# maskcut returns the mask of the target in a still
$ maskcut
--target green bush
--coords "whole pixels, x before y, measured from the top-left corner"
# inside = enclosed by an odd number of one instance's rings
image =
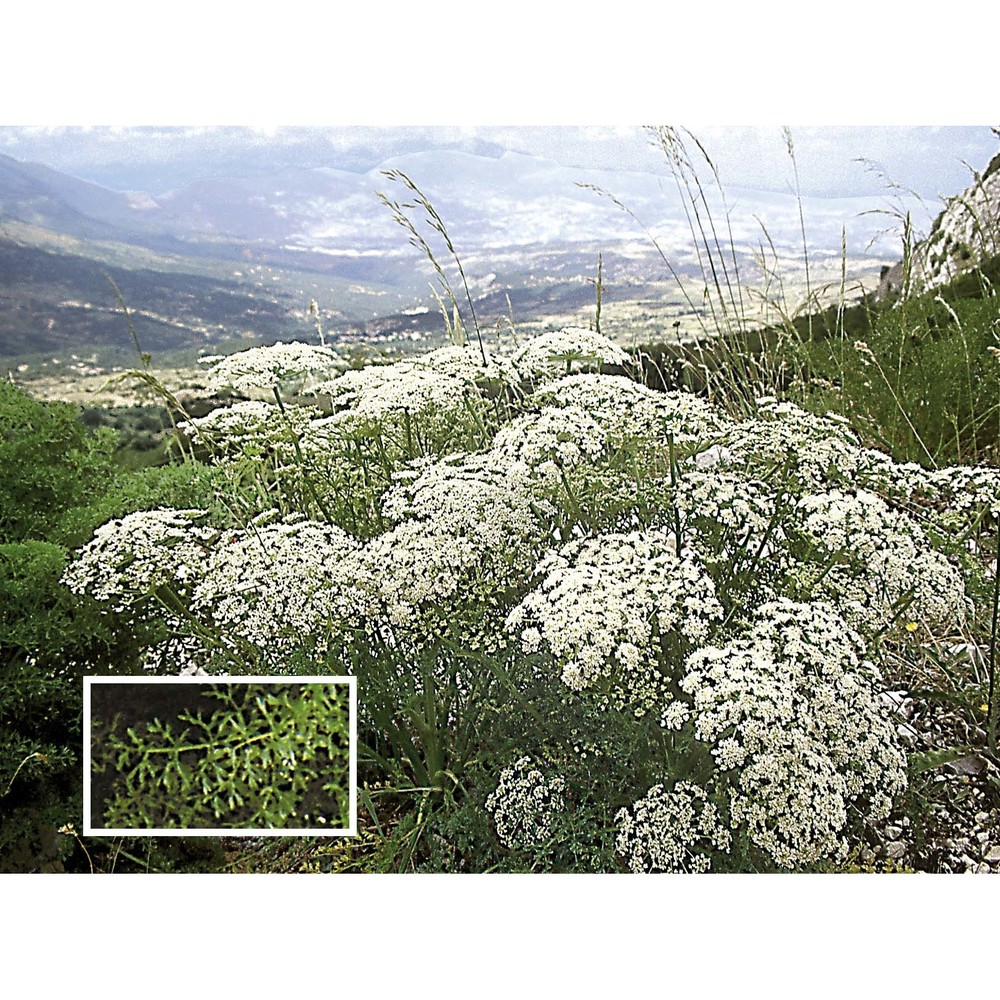
[[[102,521],[176,497],[182,504],[207,492],[212,470],[184,468],[151,470],[132,476],[121,473],[114,460],[116,433],[88,428],[73,405],[37,402],[9,382],[0,382],[0,547],[0,866],[7,871],[51,869],[65,863],[87,869],[87,856],[71,838],[57,836],[58,827],[81,822],[80,778],[82,676],[86,673],[131,672],[137,669],[137,651],[145,640],[141,629],[124,629],[87,595],[74,595],[61,581],[70,546],[82,544]]]
[[[61,519],[69,510],[86,506],[100,495],[116,477],[113,456],[116,438],[112,431],[91,432],[82,423],[78,409],[68,404],[37,402],[9,382],[0,382],[0,466],[5,471],[0,479],[0,543],[26,539],[59,541]]]
[[[0,871],[34,871],[58,863],[60,853],[56,829],[81,814],[80,766],[82,687],[79,682],[43,664],[4,649],[0,664]]]

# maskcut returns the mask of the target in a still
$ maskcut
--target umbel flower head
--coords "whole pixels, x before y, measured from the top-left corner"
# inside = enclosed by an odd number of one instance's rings
[[[492,814],[499,840],[508,847],[530,847],[543,842],[552,834],[553,820],[566,809],[564,794],[566,784],[561,776],[545,776],[531,757],[526,755],[521,757],[511,766],[501,771],[498,786],[486,801],[486,810]]]
[[[722,432],[729,427],[728,423],[708,402],[688,393],[653,390],[625,376],[595,373],[583,373],[567,376],[544,384],[535,391],[532,401],[549,406],[573,407],[583,411],[602,428],[609,437],[618,444],[637,439],[663,443],[670,437],[677,443],[699,441]]]
[[[201,524],[206,515],[202,510],[165,508],[133,513],[100,526],[89,543],[79,550],[65,571],[61,581],[74,593],[87,593],[96,600],[110,603],[116,612],[166,586],[176,589],[185,589],[200,576],[206,547],[217,532]]]
[[[357,579],[358,612],[363,618],[387,621],[396,627],[418,625],[420,607],[442,609],[473,580],[480,579],[487,592],[498,591],[527,572],[539,548],[552,511],[535,497],[527,467],[491,453],[475,456],[454,456],[435,462],[420,462],[397,477],[397,482],[384,497],[383,514],[396,525],[361,547],[351,563]]]
[[[543,477],[558,477],[560,470],[571,468],[583,461],[594,461],[606,451],[607,438],[600,426],[584,411],[575,406],[562,407],[546,407],[536,414],[528,414],[515,420],[501,429],[494,439],[492,451],[506,461],[521,462]]]
[[[454,439],[461,440],[481,423],[486,391],[455,364],[427,365],[422,359],[372,365],[346,372],[337,378],[317,385],[312,392],[333,407],[334,413],[323,422],[324,433],[346,439],[373,437],[391,441],[409,457],[419,454],[440,454],[451,449],[447,443]]]
[[[229,391],[251,399],[274,400],[275,389],[283,396],[300,394],[316,383],[326,380],[348,367],[346,361],[331,348],[295,342],[286,344],[280,342],[271,346],[257,347],[225,357],[205,357],[200,363],[213,365],[209,375],[208,388],[214,392]]]
[[[864,656],[864,643],[831,606],[817,602],[801,603],[783,599],[761,606],[748,633],[720,647],[706,646],[689,656],[680,688],[691,699],[695,738],[709,745],[716,763],[717,786],[728,800],[732,825],[745,827],[752,841],[780,866],[789,868],[843,855],[846,845],[843,837],[850,810],[872,822],[887,816],[892,798],[906,786],[906,764],[895,729],[878,694],[880,675]]]
[[[260,516],[245,529],[233,529],[222,533],[205,562],[202,577],[193,592],[192,610],[223,632],[267,651],[270,658],[279,664],[297,648],[310,643],[322,650],[331,628],[344,617],[348,604],[347,594],[353,583],[346,560],[359,546],[337,526],[311,521],[295,514],[278,520],[270,513]]]
[[[443,346],[418,358],[417,363],[432,371],[483,387],[517,386],[520,380],[520,374],[510,359],[471,344]]]
[[[318,384],[313,391],[315,395],[329,398],[344,420],[382,421],[387,415],[404,411],[414,414],[433,408],[446,411],[460,407],[469,387],[466,381],[445,371],[438,371],[416,362],[406,361],[389,364],[372,365],[346,372],[336,379]]]
[[[966,596],[962,574],[944,555],[935,550],[918,524],[906,513],[893,510],[879,497],[862,489],[851,492],[833,490],[805,495],[796,504],[801,518],[801,530],[815,552],[841,557],[842,563],[822,576],[820,595],[833,600],[854,623],[873,632],[893,624],[904,610],[907,618],[933,625],[962,625],[966,616]]]
[[[293,440],[303,434],[318,411],[311,408],[299,406],[281,409],[275,401],[243,400],[228,406],[219,408],[202,417],[178,423],[178,429],[192,440],[206,447],[216,464],[237,456],[259,457],[272,452],[289,460],[294,454]]]
[[[560,664],[562,683],[578,692],[612,678],[615,698],[620,703],[648,709],[662,697],[662,676],[656,665],[657,648],[662,637],[676,637],[695,646],[706,639],[713,622],[721,619],[723,613],[712,582],[702,566],[688,555],[677,555],[675,537],[664,529],[602,535],[569,543],[545,556],[535,569],[536,587],[508,616],[507,625],[528,653],[546,647]]]
[[[603,365],[626,366],[630,364],[630,357],[611,340],[586,328],[578,327],[568,327],[558,331],[547,332],[532,339],[516,352],[512,359],[517,369],[528,379],[549,381],[574,372],[587,371],[599,371]]]
[[[630,808],[620,810],[615,818],[618,828],[616,848],[632,872],[704,873],[711,869],[712,854],[727,852],[731,844],[731,834],[721,818],[717,807],[709,801],[704,789],[691,782],[679,781],[668,791],[663,784],[654,786]]]

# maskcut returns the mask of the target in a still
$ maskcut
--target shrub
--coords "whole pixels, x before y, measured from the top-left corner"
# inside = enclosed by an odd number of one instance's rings
[[[81,421],[77,409],[67,404],[37,402],[7,381],[0,381],[0,461],[5,473],[0,479],[0,541],[19,541],[24,539],[59,540],[60,519],[74,508],[84,507],[100,495],[115,477],[113,458],[115,435],[109,431],[90,432]]]

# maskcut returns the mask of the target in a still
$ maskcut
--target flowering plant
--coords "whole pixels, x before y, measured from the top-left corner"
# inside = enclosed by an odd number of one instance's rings
[[[842,419],[808,414],[789,403],[759,399],[755,419],[735,419],[691,393],[653,391],[601,366],[628,367],[624,351],[591,331],[573,328],[536,337],[510,355],[450,346],[416,359],[336,373],[337,359],[277,347],[227,359],[216,374],[235,389],[270,388],[330,363],[308,406],[246,401],[185,425],[188,434],[216,442],[210,461],[234,470],[229,523],[209,523],[199,510],[153,509],[106,525],[78,552],[63,579],[120,615],[159,615],[164,631],[142,659],[146,667],[316,673],[316,662],[360,674],[362,733],[373,785],[403,776],[436,802],[459,800],[491,827],[493,863],[612,866],[634,871],[805,870],[840,862],[870,827],[884,820],[907,786],[907,764],[892,703],[881,697],[889,655],[914,632],[960,626],[971,616],[968,563],[950,540],[957,524],[971,530],[1000,506],[1000,479],[962,467],[922,474],[864,446]]]

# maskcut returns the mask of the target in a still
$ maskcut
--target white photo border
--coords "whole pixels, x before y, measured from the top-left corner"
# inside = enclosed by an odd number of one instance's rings
[[[357,777],[357,677],[351,676],[286,675],[250,676],[243,675],[171,676],[158,675],[153,677],[88,675],[83,678],[83,832],[84,836],[107,837],[123,836],[138,837],[168,836],[187,837],[339,837],[357,836],[357,812],[358,800]],[[196,685],[323,684],[345,684],[349,688],[349,807],[350,823],[349,827],[327,829],[322,827],[294,828],[117,828],[93,826],[91,812],[91,687],[95,684],[192,684]]]

